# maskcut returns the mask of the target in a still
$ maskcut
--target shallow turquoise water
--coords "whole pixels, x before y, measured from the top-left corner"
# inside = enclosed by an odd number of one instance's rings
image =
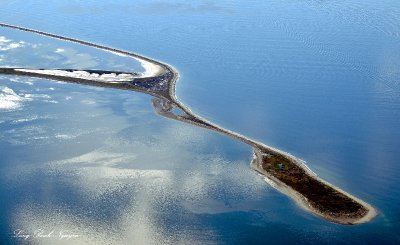
[[[245,241],[280,243],[399,243],[400,216],[399,169],[400,73],[400,4],[396,1],[333,2],[319,1],[278,1],[208,2],[116,1],[109,3],[93,1],[75,2],[54,1],[46,4],[35,1],[6,1],[0,11],[1,21],[66,35],[133,51],[162,60],[175,66],[182,76],[177,86],[177,96],[198,114],[225,127],[289,152],[307,161],[308,165],[323,178],[370,203],[380,211],[378,218],[367,224],[356,226],[341,226],[328,223],[301,210],[291,200],[272,189],[248,167],[252,151],[246,146],[205,130],[160,118],[153,113],[148,96],[122,91],[98,89],[39,80],[1,78],[1,86],[10,88],[18,94],[37,95],[22,102],[18,110],[0,111],[2,186],[0,190],[3,210],[1,218],[2,240],[15,241],[9,234],[15,229],[74,229],[80,231],[80,240],[94,242],[121,241],[187,243],[240,243]],[[38,64],[18,53],[19,62]],[[18,37],[1,28],[0,36]]]

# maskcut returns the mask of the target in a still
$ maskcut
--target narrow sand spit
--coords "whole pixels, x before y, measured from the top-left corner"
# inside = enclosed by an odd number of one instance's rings
[[[33,76],[57,80],[62,80],[96,86],[101,86],[138,91],[154,95],[153,105],[158,114],[179,121],[188,123],[215,131],[219,133],[241,141],[253,147],[254,151],[254,156],[251,164],[252,168],[264,176],[267,182],[280,191],[294,199],[300,206],[318,216],[335,223],[344,224],[357,224],[367,222],[377,215],[377,211],[372,206],[325,181],[320,178],[306,166],[305,162],[287,153],[266,145],[224,128],[196,115],[187,107],[180,102],[176,96],[175,85],[179,76],[176,70],[171,66],[138,54],[104,46],[93,43],[18,26],[0,23],[1,26],[38,34],[70,42],[77,43],[110,52],[117,55],[130,57],[140,62],[145,71],[139,77],[129,73],[114,72],[97,74],[96,72],[63,70],[45,70],[6,68],[0,68],[0,73],[12,75],[18,75]],[[291,166],[291,171],[299,177],[294,182],[290,171],[284,172],[270,168],[279,161],[283,161]],[[311,188],[302,192],[298,191],[302,184],[288,185],[284,183],[312,183],[320,189],[313,189],[318,193],[326,193],[326,196],[316,195]],[[336,213],[332,212],[342,205],[346,207],[350,202],[349,210],[341,209]],[[176,114],[173,109],[179,109],[182,113]],[[311,201],[306,196],[315,198]],[[329,200],[330,196],[337,200]],[[325,201],[320,202],[318,198]]]
[[[59,70],[45,69],[41,70],[33,69],[14,69],[17,71],[21,71],[21,72],[41,74],[46,75],[50,75],[64,77],[75,78],[96,81],[101,82],[116,83],[133,80],[136,77],[132,74],[126,73],[119,74],[113,73],[104,74],[94,73],[90,73],[86,71],[71,71]]]

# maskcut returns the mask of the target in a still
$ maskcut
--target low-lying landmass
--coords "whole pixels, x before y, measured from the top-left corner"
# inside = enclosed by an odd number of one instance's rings
[[[146,70],[143,74],[119,71],[63,69],[50,69],[8,68],[0,68],[0,74],[27,76],[50,79],[89,85],[138,91],[149,94],[154,97],[152,101],[156,112],[165,117],[209,129],[241,141],[253,147],[254,157],[251,164],[252,168],[264,176],[267,182],[280,191],[294,199],[300,206],[317,215],[332,222],[342,224],[355,224],[367,222],[377,215],[377,211],[370,205],[321,179],[306,166],[302,160],[296,158],[291,155],[216,125],[196,115],[178,100],[175,93],[175,84],[179,77],[177,71],[171,66],[155,60],[133,53],[80,40],[8,24],[0,23],[0,26],[38,34],[66,41],[77,43],[121,55],[130,57],[139,61]]]

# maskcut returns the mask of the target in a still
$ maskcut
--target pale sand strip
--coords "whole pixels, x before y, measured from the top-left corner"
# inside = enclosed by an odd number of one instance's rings
[[[140,63],[144,70],[140,77],[145,78],[149,77],[153,77],[161,74],[163,70],[163,69],[160,65],[154,64],[154,63],[144,59],[136,57],[131,57],[132,58],[136,60]],[[115,55],[123,57],[130,57],[130,56],[127,55],[120,52],[115,51],[111,51],[105,50]]]
[[[112,83],[118,83],[126,81],[130,81],[134,79],[135,77],[134,75],[126,73],[119,74],[113,73],[106,74],[90,73],[86,71],[69,71],[59,70],[45,69],[41,70],[31,69],[16,69],[14,70],[19,71],[27,73],[31,73],[47,75],[66,77],[73,78],[83,79],[93,81]]]
[[[122,57],[129,57],[133,58],[139,62],[140,62],[145,71],[143,72],[141,77],[145,78],[154,76],[159,75],[166,69],[169,67],[163,63],[135,53],[117,49],[98,44],[90,42],[77,39],[54,34],[50,33],[29,28],[27,28],[0,22],[0,26],[3,27],[15,29],[27,32],[39,34],[40,35],[49,37],[69,42],[76,43],[88,46],[99,49],[104,51],[109,52]]]
[[[141,65],[144,69],[145,70],[141,75],[140,77],[144,78],[157,76],[161,74],[163,72],[163,68],[162,67],[158,65],[143,59],[134,57],[134,59],[141,63]]]
[[[325,181],[321,179],[309,168],[305,164],[305,162],[287,153],[253,140],[242,135],[223,128],[204,119],[194,114],[189,108],[184,105],[177,99],[175,91],[175,85],[179,75],[173,67],[152,59],[133,53],[112,48],[76,39],[65,37],[44,32],[12,25],[0,23],[0,26],[12,28],[24,31],[31,32],[67,41],[74,42],[111,52],[123,56],[127,55],[139,61],[146,71],[141,75],[144,77],[149,77],[161,74],[163,72],[170,71],[173,75],[170,82],[169,98],[181,109],[198,120],[210,125],[208,128],[227,135],[231,137],[242,141],[252,146],[257,149],[265,149],[271,152],[278,153],[286,157],[298,165],[303,167],[304,170],[319,181],[329,186],[351,198],[365,207],[368,212],[365,216],[355,221],[340,220],[334,219],[314,209],[308,204],[306,199],[299,193],[288,186],[281,182],[264,170],[259,166],[254,166],[254,160],[251,167],[261,173],[267,178],[269,183],[274,183],[272,186],[291,197],[301,206],[305,209],[321,217],[338,223],[349,224],[355,224],[367,222],[377,215],[377,211],[370,205]],[[188,122],[197,125],[199,125],[196,122]]]

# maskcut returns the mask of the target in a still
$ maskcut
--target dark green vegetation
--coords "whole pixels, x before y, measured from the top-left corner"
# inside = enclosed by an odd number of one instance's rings
[[[296,164],[290,159],[283,155],[264,150],[263,153],[259,152],[257,157],[261,164],[261,168],[277,179],[302,195],[310,206],[318,211],[322,214],[326,215],[328,219],[333,220],[339,219],[341,223],[353,223],[352,221],[356,220],[366,215],[368,211],[365,207],[348,196],[340,192],[329,185],[326,184],[309,175],[305,170]]]

